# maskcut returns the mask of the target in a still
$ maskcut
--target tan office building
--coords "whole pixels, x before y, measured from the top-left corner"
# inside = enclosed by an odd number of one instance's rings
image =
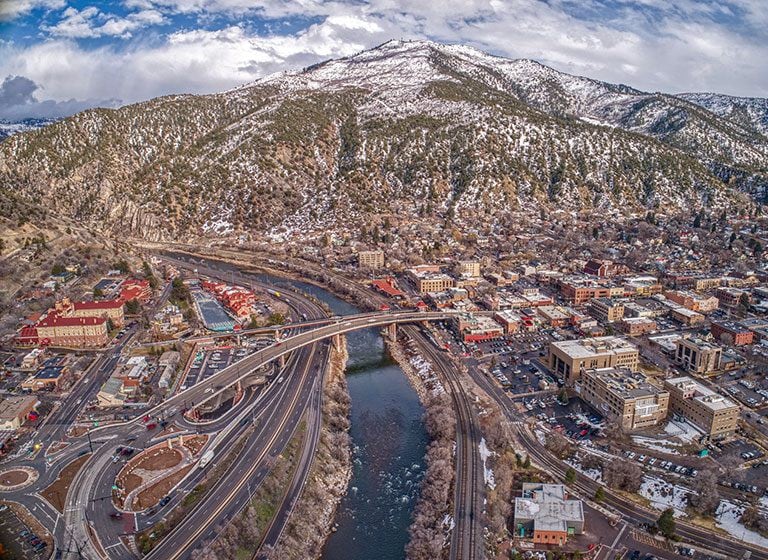
[[[721,438],[731,434],[736,430],[740,413],[739,406],[729,399],[716,393],[690,377],[684,376],[665,380],[664,384],[670,395],[669,410],[684,417],[712,438]]]
[[[476,261],[459,261],[457,266],[456,271],[459,275],[465,275],[471,277],[481,277],[481,271],[480,262]]]
[[[624,314],[624,305],[609,298],[598,298],[590,301],[589,306],[589,314],[601,322],[614,322],[623,318]]]
[[[358,259],[358,267],[363,268],[378,269],[384,267],[385,262],[384,251],[361,251],[357,253]]]
[[[549,367],[554,373],[568,382],[572,382],[580,377],[581,372],[587,369],[620,367],[627,368],[633,371],[637,369],[639,361],[639,353],[637,347],[623,338],[612,336],[600,337],[566,341],[551,342],[549,346]]]
[[[694,338],[681,338],[676,341],[676,346],[674,358],[675,362],[691,373],[704,374],[719,370],[721,366],[722,350],[720,347],[700,339]]]
[[[669,400],[669,392],[651,385],[641,373],[632,373],[629,369],[615,368],[597,368],[584,371],[581,377],[581,389],[580,396],[610,419],[617,421],[623,429],[628,431],[653,426],[663,422],[667,416]]]

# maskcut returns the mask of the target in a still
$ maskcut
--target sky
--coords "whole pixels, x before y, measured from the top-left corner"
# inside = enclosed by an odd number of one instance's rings
[[[559,70],[652,91],[677,92],[703,91],[768,98],[768,0],[217,0],[114,0],[100,3],[87,0],[0,0],[0,119],[66,116],[93,106],[113,107],[173,93],[209,93],[227,90],[279,71],[295,70],[326,59],[351,55],[392,39],[427,39],[440,42],[467,44],[500,56],[535,59]]]

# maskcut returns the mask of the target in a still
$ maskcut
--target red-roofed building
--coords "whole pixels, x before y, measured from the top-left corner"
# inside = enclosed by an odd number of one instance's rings
[[[371,282],[373,288],[392,298],[397,299],[405,298],[405,294],[396,287],[394,278],[390,277],[383,279],[376,279]]]
[[[90,301],[71,302],[67,297],[55,303],[55,314],[60,317],[87,318],[100,317],[106,319],[111,320],[115,327],[121,327],[124,323],[124,302],[120,300]]]
[[[149,281],[144,279],[129,279],[124,281],[121,287],[121,293],[119,299],[123,303],[134,300],[137,300],[142,303],[146,303],[151,299],[152,293],[150,286]]]
[[[97,347],[105,345],[108,341],[107,324],[107,319],[103,317],[63,317],[54,313],[50,313],[38,322],[36,326],[31,328],[36,332],[37,344],[42,345],[73,347]],[[25,329],[22,329],[22,333],[29,337],[33,332],[24,333]]]

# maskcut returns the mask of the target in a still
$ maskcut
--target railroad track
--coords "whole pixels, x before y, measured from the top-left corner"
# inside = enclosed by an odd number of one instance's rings
[[[450,558],[460,560],[473,560],[482,556],[478,549],[482,550],[482,545],[477,536],[481,513],[479,473],[482,469],[479,458],[479,450],[480,436],[468,396],[461,384],[456,370],[445,363],[446,358],[437,351],[432,344],[423,338],[418,328],[413,326],[408,326],[403,328],[419,347],[422,352],[434,365],[442,375],[448,387],[457,416],[456,461],[456,480],[454,496],[454,516],[455,526],[451,535]]]

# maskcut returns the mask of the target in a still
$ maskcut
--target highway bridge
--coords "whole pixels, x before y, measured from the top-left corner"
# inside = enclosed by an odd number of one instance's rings
[[[403,323],[413,323],[445,320],[459,315],[457,311],[429,312],[405,311],[389,311],[368,313],[335,317],[330,324],[294,335],[256,352],[187,389],[178,393],[147,412],[151,416],[168,416],[170,411],[193,408],[225,391],[261,367],[292,352],[312,344],[356,330],[375,327],[390,327]],[[121,425],[140,425],[142,419],[138,417],[123,424],[113,424],[91,430],[92,435],[100,430],[110,431]]]

